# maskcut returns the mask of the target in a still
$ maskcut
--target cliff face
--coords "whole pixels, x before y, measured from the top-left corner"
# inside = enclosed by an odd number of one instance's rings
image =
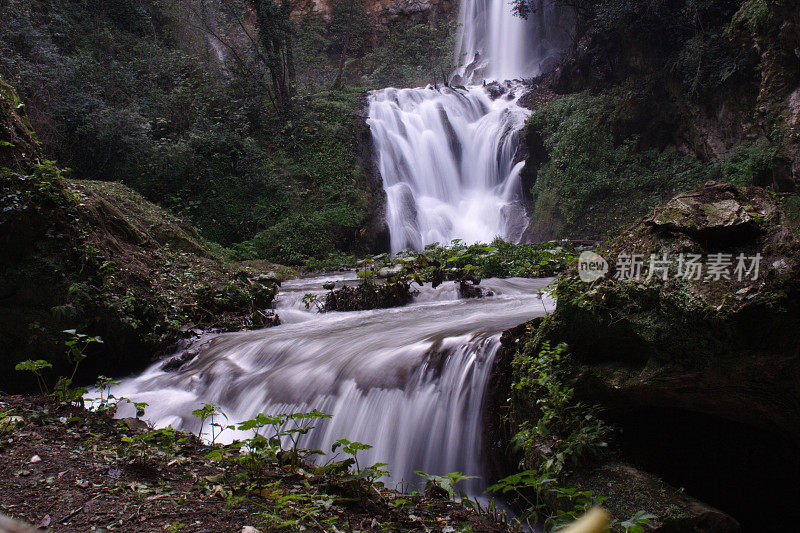
[[[763,188],[708,184],[700,189],[677,196],[604,245],[599,252],[611,265],[606,276],[588,284],[574,271],[563,276],[557,284],[558,307],[541,323],[517,338],[513,363],[514,384],[509,405],[515,430],[538,427],[543,417],[541,384],[529,377],[547,348],[566,343],[568,349],[552,372],[584,406],[601,405],[600,417],[619,430],[609,442],[613,451],[603,460],[622,458],[730,514],[742,523],[742,531],[777,530],[799,517],[794,501],[781,495],[790,493],[800,472],[800,464],[794,451],[800,439],[800,341],[795,333],[800,325],[800,243],[788,228],[773,195]],[[607,502],[613,512],[633,494],[617,494],[622,485],[612,480],[605,487],[603,467],[593,471],[591,466],[570,482],[612,498]],[[530,431],[525,460],[532,467],[559,441],[550,434]],[[737,527],[671,529],[672,513],[649,503],[634,508],[653,510],[666,525],[657,531],[740,531]],[[623,254],[643,254],[642,274],[626,278]],[[702,275],[686,276],[679,258],[698,257]],[[731,259],[720,276],[713,275],[714,257]],[[756,260],[759,270],[737,273],[739,253],[748,269]],[[667,258],[668,266],[653,267],[650,257]],[[772,508],[769,518],[760,511]],[[567,441],[575,436],[557,435]],[[697,520],[706,521],[705,511]]]
[[[702,5],[687,1],[668,3],[635,3],[613,0],[600,4],[580,1],[574,44],[555,69],[535,82],[535,94],[547,95],[529,120],[527,135],[529,159],[525,170],[535,205],[530,238],[608,238],[676,193],[712,180],[767,187],[787,195],[784,205],[790,218],[798,219],[800,179],[800,15],[795,2],[787,0],[710,0]]]
[[[396,20],[413,23],[434,23],[440,20],[453,20],[457,14],[458,0],[364,0],[363,4],[366,11],[374,20],[376,25],[384,25]],[[313,0],[314,9],[326,15],[330,15],[332,7],[336,0]]]

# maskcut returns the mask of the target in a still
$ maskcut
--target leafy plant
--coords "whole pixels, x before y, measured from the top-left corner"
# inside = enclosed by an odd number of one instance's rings
[[[43,377],[43,371],[49,368],[52,368],[52,364],[44,360],[27,360],[14,366],[16,371],[30,371],[35,375],[39,388],[42,394],[48,394],[48,389],[46,383]]]
[[[110,393],[111,387],[121,384],[119,383],[121,382],[101,375],[97,379],[93,388],[101,394],[96,400],[98,402],[97,409],[101,411],[114,412],[117,405],[116,398]]]
[[[573,488],[556,487],[556,488],[547,489],[560,501],[565,502],[556,508],[556,512],[550,516],[545,521],[545,527],[552,530],[557,530],[562,528],[578,519],[592,507],[601,505],[607,498],[595,495],[592,491],[583,491]]]
[[[299,467],[305,460],[314,455],[322,454],[321,450],[308,450],[300,447],[300,438],[313,429],[312,422],[318,419],[330,418],[330,416],[315,410],[307,412],[282,414],[272,416],[261,413],[254,418],[235,425],[225,426],[225,429],[237,429],[241,431],[253,431],[253,436],[243,441],[237,441],[211,450],[205,457],[212,460],[232,460],[244,468],[239,480],[248,491],[263,488],[265,481],[264,474],[266,466],[274,462],[292,469]],[[210,417],[214,406],[196,410]]]
[[[650,521],[657,518],[657,516],[642,510],[639,510],[631,517],[624,521],[620,522],[620,526],[624,529],[624,533],[644,533],[645,527],[651,524]]]
[[[86,359],[85,351],[91,344],[98,343],[103,343],[102,339],[97,336],[90,336],[78,333],[75,329],[71,329],[62,331],[68,335],[68,337],[64,344],[67,348],[66,354],[68,363],[73,364],[72,373],[69,378],[62,376],[59,379],[54,388],[54,393],[62,402],[70,401],[71,402],[82,401],[82,397],[88,390],[82,387],[76,388],[71,388],[80,363]]]
[[[543,516],[547,508],[544,499],[545,490],[557,480],[549,473],[542,469],[523,471],[504,478],[487,488],[487,492],[503,494],[506,498],[513,496],[523,502],[525,509],[519,520],[537,523],[542,523],[547,516]]]
[[[449,494],[451,498],[462,497],[466,495],[461,491],[457,491],[456,486],[461,482],[470,479],[474,479],[476,476],[466,476],[459,472],[452,472],[442,476],[429,474],[422,471],[415,471],[414,473],[425,478],[426,480],[426,491],[434,486],[444,490]]]
[[[554,347],[545,342],[536,356],[526,355],[516,358],[514,362],[516,379],[512,386],[512,392],[520,403],[532,405],[536,415],[534,424],[525,420],[513,441],[532,455],[529,460],[538,462],[546,472],[557,474],[567,465],[576,467],[580,461],[599,455],[607,446],[606,439],[611,430],[597,415],[598,408],[584,405],[574,400],[574,390],[565,384],[562,370],[563,360],[567,355],[567,347],[564,343]]]
[[[227,415],[222,411],[220,407],[215,405],[204,403],[202,408],[198,409],[192,411],[192,415],[200,418],[200,428],[198,432],[198,437],[202,438],[206,420],[210,420],[210,438],[212,447],[216,444],[216,440],[225,428],[220,424],[215,422],[215,417],[222,417],[228,419]]]
[[[335,461],[316,469],[316,473],[321,474],[336,475],[339,480],[355,487],[362,500],[366,497],[365,491],[375,486],[384,486],[378,479],[389,474],[384,468],[388,464],[379,462],[362,468],[358,460],[358,453],[372,448],[373,446],[342,438],[337,440],[331,447],[331,452],[336,452],[339,448],[350,457],[340,461]]]

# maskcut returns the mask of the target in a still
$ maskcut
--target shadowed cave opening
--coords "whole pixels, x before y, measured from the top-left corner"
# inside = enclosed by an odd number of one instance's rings
[[[731,515],[740,522],[743,532],[786,531],[800,520],[800,507],[797,500],[800,475],[800,458],[797,445],[791,438],[772,430],[686,410],[651,407],[630,411],[608,420],[622,429],[621,442],[624,454],[638,467],[657,475],[672,486],[684,488],[688,494]]]

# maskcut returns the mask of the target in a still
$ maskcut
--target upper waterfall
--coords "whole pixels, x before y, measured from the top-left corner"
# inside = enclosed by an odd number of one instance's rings
[[[461,27],[457,53],[462,62],[454,74],[454,81],[501,80],[488,91],[483,85],[402,89],[387,88],[371,94],[368,123],[372,133],[377,167],[382,177],[387,200],[386,218],[393,252],[408,248],[419,249],[433,242],[448,243],[453,239],[487,242],[498,236],[513,241],[519,241],[528,222],[519,177],[524,164],[517,159],[518,133],[530,112],[516,104],[524,89],[520,83],[505,80],[538,74],[553,47],[547,37],[553,32],[544,30],[551,11],[539,10],[527,21],[514,16],[510,3],[499,0],[463,0],[460,12]]]
[[[553,63],[566,44],[567,35],[562,29],[569,14],[548,2],[540,0],[526,21],[513,13],[509,0],[463,0],[460,9],[460,29],[456,48],[455,61],[458,66],[453,77],[454,83],[470,83],[485,80],[499,81],[536,76]]]

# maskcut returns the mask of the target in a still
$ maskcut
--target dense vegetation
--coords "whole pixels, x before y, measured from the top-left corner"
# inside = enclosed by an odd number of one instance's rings
[[[96,411],[89,411],[76,403],[45,397],[3,397],[0,401],[0,447],[4,468],[0,489],[3,511],[12,507],[14,516],[36,523],[57,523],[61,531],[86,531],[100,523],[129,530],[186,532],[200,526],[216,531],[365,531],[508,531],[496,521],[452,500],[460,494],[455,485],[464,476],[427,476],[438,491],[410,491],[387,486],[380,479],[384,465],[361,465],[359,453],[371,446],[341,438],[329,452],[330,462],[319,469],[307,459],[324,452],[303,449],[296,439],[328,416],[318,412],[260,415],[235,426],[249,437],[225,446],[212,441],[227,424],[225,415],[216,406],[200,406],[194,413],[198,420],[197,435],[170,428],[152,429],[139,416],[121,420],[112,418],[118,407],[126,407],[130,401],[110,395],[109,388],[114,382],[106,378],[96,392]],[[197,436],[209,438],[211,444],[203,444]],[[24,463],[24,469],[10,467]]]
[[[228,248],[235,245],[237,258],[267,258],[287,264],[341,250],[365,252],[375,236],[362,230],[371,223],[382,198],[357,160],[356,134],[359,97],[372,83],[407,85],[441,79],[440,60],[450,52],[452,28],[444,22],[432,28],[425,24],[393,24],[377,44],[363,3],[357,0],[335,1],[333,17],[326,21],[315,11],[289,20],[282,2],[266,2],[254,20],[249,15],[250,2],[220,3],[204,0],[182,3],[162,0],[64,3],[45,0],[17,0],[0,4],[0,70],[19,91],[46,152],[78,178],[119,181],[190,220],[205,238]],[[276,87],[274,73],[286,70],[286,75]]]
[[[795,113],[787,103],[800,78],[794,51],[799,43],[791,30],[793,15],[787,2],[725,0],[666,2],[602,1],[562,2],[576,9],[577,19],[573,43],[559,68],[537,81],[552,92],[533,113],[526,128],[531,155],[526,169],[535,206],[533,238],[544,239],[562,236],[602,239],[611,235],[675,193],[711,180],[769,187],[779,193],[791,193],[785,205],[795,219],[797,178],[796,155],[798,149]],[[539,3],[520,0],[515,5],[524,16],[533,16]]]
[[[759,184],[771,180],[772,171],[781,158],[778,145],[766,138],[742,142],[721,157],[706,161],[681,152],[673,145],[643,147],[640,133],[614,135],[625,119],[626,103],[631,96],[619,88],[596,96],[582,93],[559,98],[534,111],[526,127],[540,136],[548,158],[530,163],[540,165],[527,171],[535,173],[532,193],[536,223],[541,229],[541,237],[599,238],[614,234],[677,192],[699,186],[710,179],[744,185]]]

